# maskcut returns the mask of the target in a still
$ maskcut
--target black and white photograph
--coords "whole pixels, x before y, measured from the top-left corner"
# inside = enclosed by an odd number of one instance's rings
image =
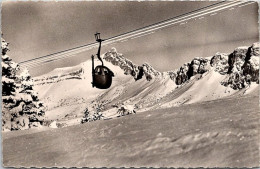
[[[82,167],[97,168],[144,167],[163,168],[167,167],[182,168],[212,168],[216,167],[243,168],[259,167],[260,152],[259,127],[259,13],[259,5],[257,1],[242,1],[238,0],[224,1],[78,1],[6,1],[1,2],[2,92],[2,133],[2,166],[18,168],[47,168],[56,167],[61,168]]]

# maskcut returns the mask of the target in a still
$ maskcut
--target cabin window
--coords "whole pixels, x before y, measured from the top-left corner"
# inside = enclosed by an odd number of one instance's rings
[[[101,68],[99,67],[97,67],[95,72],[97,73],[95,74],[101,75],[102,73]]]
[[[104,68],[104,74],[107,75],[108,73],[108,69]]]

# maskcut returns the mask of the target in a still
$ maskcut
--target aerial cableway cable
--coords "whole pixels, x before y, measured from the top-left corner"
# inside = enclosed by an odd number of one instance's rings
[[[167,27],[180,23],[186,22],[192,19],[201,18],[204,16],[212,14],[212,15],[217,13],[216,12],[222,11],[227,9],[241,5],[243,6],[248,5],[256,2],[236,1],[222,1],[213,4],[181,15],[150,25],[128,32],[115,36],[103,40],[103,46],[104,46],[118,42],[127,41],[125,40],[137,38],[153,33],[158,30]],[[19,63],[22,67],[26,67],[31,68],[51,62],[67,58],[79,53],[98,47],[98,43],[97,42],[93,43],[92,43],[73,48],[58,52],[44,56],[24,61]]]
[[[97,43],[93,43],[91,44],[85,45],[78,47],[74,48],[59,52],[45,56],[37,58],[22,62],[19,64],[24,64],[24,63],[32,61],[42,59],[39,61],[44,61],[49,62],[54,61],[58,59],[57,56],[66,56],[64,57],[70,56],[76,54],[71,52],[78,50],[75,52],[79,52],[84,51],[90,49],[94,47],[96,47]],[[146,28],[152,26],[159,24],[172,19],[173,18],[162,21],[158,23],[144,27],[145,28],[140,28],[126,33],[112,37],[108,39],[106,39],[106,43],[103,43],[103,45],[106,45],[109,41],[114,40],[117,38],[131,34],[137,31],[141,31]],[[50,57],[53,56],[57,58],[53,59],[48,59],[48,57]],[[224,3],[223,2],[219,2],[210,6],[213,6],[220,3]],[[45,58],[46,58],[47,56],[47,60],[41,60]],[[199,9],[195,11],[202,10],[200,9]],[[203,8],[208,8],[209,6],[206,7]],[[69,54],[67,53],[70,52]]]
[[[33,67],[43,63],[44,64],[57,60],[63,59],[74,55],[80,52],[82,52],[93,48],[96,47],[97,43],[93,43],[91,44],[85,45],[64,51],[55,53],[55,54],[48,55],[42,58],[37,58],[19,63],[23,66],[23,65],[27,65],[28,67]],[[124,34],[120,35],[107,39],[106,40],[107,42],[103,44],[105,45],[113,43],[127,39],[132,38],[130,39],[137,38],[136,35],[140,36],[140,37],[151,33],[151,32],[151,29],[144,32],[140,32],[139,32],[133,35],[129,35],[129,32]],[[226,8],[220,8],[222,9],[221,10],[232,7],[233,6],[241,5],[242,4],[247,5],[255,2],[249,2],[251,3],[245,2],[236,3],[237,4],[224,4],[230,6],[223,6]],[[210,11],[204,14],[193,16],[193,18],[208,14],[216,11],[214,10],[215,11]],[[159,27],[158,26],[153,29],[160,29],[169,25],[161,25],[163,26]],[[174,23],[170,23],[170,25],[174,24],[181,22],[183,22],[183,20],[181,20],[179,21]],[[193,19],[191,18],[187,18],[186,20]],[[143,28],[141,28],[142,31],[145,29]],[[44,58],[48,56],[50,57],[48,58]],[[149,31],[150,31],[150,33],[146,33]],[[217,9],[217,11],[220,10],[220,9]],[[234,2],[235,1],[231,2],[234,3]],[[133,32],[132,30],[131,33]],[[83,47],[85,46],[86,48]]]
[[[22,65],[26,65],[30,67],[33,67],[43,63],[46,63],[72,56],[80,52],[82,52],[93,48],[96,47],[97,43],[93,43],[91,44],[85,45],[64,51],[58,52],[54,54],[49,55],[42,57],[33,59],[19,63]],[[129,35],[129,32],[124,34],[120,35],[107,39],[106,38],[106,43],[103,44],[105,45],[113,43],[124,40],[129,38],[134,39],[132,38],[137,38],[136,35],[140,36],[140,37],[145,35],[147,34],[142,34],[152,30],[151,29],[150,30],[146,30],[146,32],[137,32],[137,33],[133,35]],[[230,6],[223,6],[226,8],[217,9],[218,12],[218,10],[222,10],[228,8],[229,8],[235,5],[235,6],[243,4],[248,5],[249,3],[247,2],[241,2],[239,3],[235,2],[236,4],[224,4]],[[193,18],[208,14],[217,11],[213,10],[215,11],[210,11],[204,14],[193,16]],[[160,29],[169,25],[163,25],[160,27],[159,28],[158,25],[153,30],[158,29]],[[183,22],[183,20],[181,20],[179,21],[174,23],[170,23],[170,25],[174,24],[181,22]],[[138,29],[142,31],[145,30],[143,29],[145,28]],[[186,20],[193,19],[191,18],[187,18]],[[134,32],[135,31],[131,31],[130,33]],[[254,3],[255,2],[250,2],[250,3]],[[151,26],[146,26],[148,27],[152,26],[150,25]],[[230,3],[234,3],[234,1],[233,2]],[[166,21],[161,21],[164,22]],[[151,33],[146,33],[149,34]],[[49,58],[44,58],[47,57]]]
[[[167,26],[181,22],[185,20],[189,20],[195,18],[205,15],[210,14],[214,12],[228,8],[242,4],[246,3],[248,2],[233,2],[235,1],[219,6],[213,8],[214,10],[211,9],[200,11],[200,13],[197,12],[195,16],[194,16],[194,12],[194,11],[190,12],[189,13],[193,13],[193,14],[189,15],[188,16],[192,16],[189,18],[185,18],[188,13],[187,13],[180,16],[186,15],[186,16],[182,17],[182,20],[180,20],[179,16],[175,17],[176,19],[177,17],[177,22],[173,23],[172,23],[168,21],[173,19],[173,18],[142,28],[126,33],[110,38],[106,39],[104,45],[105,45],[131,38],[136,38],[137,35],[142,36],[147,35],[142,33],[150,32],[154,30],[160,29]],[[97,43],[93,43],[91,44],[85,45],[64,51],[58,52],[57,53],[37,58],[22,62],[19,64],[25,64],[30,67],[33,67],[43,63],[46,63],[72,56],[80,52],[82,52],[93,48],[97,46]],[[224,2],[219,2],[210,6],[213,6],[217,4],[223,3]],[[195,11],[197,11],[202,10],[200,9],[199,9]],[[203,8],[208,8],[209,6],[206,7]]]

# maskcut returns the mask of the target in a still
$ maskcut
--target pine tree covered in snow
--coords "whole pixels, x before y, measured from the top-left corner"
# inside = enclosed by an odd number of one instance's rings
[[[28,69],[24,69],[22,73],[20,75],[18,79],[19,89],[19,95],[21,96],[21,100],[23,103],[23,113],[24,113],[28,116],[31,123],[31,125],[33,125],[38,126],[40,122],[42,124],[44,113],[45,115],[43,103],[39,100],[38,95],[33,89],[33,81],[30,74],[29,73]]]
[[[1,37],[2,51],[2,129],[5,130],[10,130],[12,125],[11,121],[15,121],[13,119],[19,115],[12,111],[10,111],[16,109],[17,105],[17,99],[15,96],[16,88],[17,88],[15,80],[17,79],[16,72],[19,70],[18,65],[13,62],[12,61],[6,53],[9,49],[8,48],[8,43],[2,38]]]
[[[96,110],[92,115],[89,111],[88,108],[85,109],[83,118],[81,120],[82,125],[84,123],[93,121],[100,120],[104,118],[103,114],[101,113],[102,109],[102,106],[104,105],[98,104],[96,108]]]
[[[1,37],[2,45],[2,91],[3,101],[5,101],[5,103],[15,103],[15,102],[14,98],[13,98],[16,86],[15,81],[16,77],[16,73],[18,70],[19,69],[17,64],[13,62],[12,61],[6,53],[9,49],[8,48],[8,43],[2,38]]]
[[[23,71],[20,76],[16,75],[20,67],[7,55],[6,54],[8,50],[8,44],[2,37],[2,98],[2,130],[6,131],[11,130],[20,130],[38,126],[43,122],[44,110],[43,104],[39,100],[37,94],[33,90],[33,83],[30,75],[29,74],[28,70]]]
[[[104,116],[103,115],[101,112],[103,108],[102,107],[104,106],[99,104],[97,107],[95,112],[94,113],[92,118],[93,120],[94,121],[103,119]]]
[[[81,118],[81,122],[82,124],[87,122],[90,121],[90,113],[87,107],[84,111],[84,115],[82,119]]]

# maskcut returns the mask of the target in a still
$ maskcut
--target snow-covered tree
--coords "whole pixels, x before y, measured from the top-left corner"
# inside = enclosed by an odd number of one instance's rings
[[[6,55],[6,53],[9,49],[8,48],[8,43],[2,38],[1,37],[2,45],[2,96],[4,103],[8,104],[10,103],[14,104],[15,102],[15,98],[13,97],[15,94],[16,85],[15,81],[17,77],[16,74],[16,73],[19,69],[18,65],[12,61],[8,55]]]
[[[135,107],[136,109],[136,105],[125,105],[123,104],[119,107],[118,108],[117,112],[119,116],[123,116],[132,114],[136,114]]]
[[[104,105],[98,104],[95,111],[94,110],[93,114],[90,113],[87,107],[86,109],[85,109],[83,118],[81,119],[81,123],[84,123],[94,121],[100,120],[104,118],[103,114],[101,113],[103,106]]]
[[[44,109],[43,103],[39,100],[38,95],[38,93],[33,90],[33,81],[30,74],[29,73],[28,69],[25,68],[22,72],[18,78],[19,88],[19,94],[24,105],[23,106],[23,113],[24,113],[28,116],[31,123],[35,122],[40,123],[42,123],[44,114],[45,114]],[[33,124],[36,125],[38,124]]]
[[[37,94],[33,89],[33,83],[30,75],[28,70],[24,70],[18,77],[18,74],[19,66],[7,55],[6,54],[8,50],[8,44],[2,37],[2,98],[2,130],[6,131],[7,130],[18,130],[27,129],[34,126],[39,126],[43,121],[44,112],[44,108],[43,103],[39,101]]]
[[[17,88],[15,80],[17,79],[16,72],[17,72],[19,68],[17,64],[12,61],[8,55],[6,55],[7,51],[9,50],[8,47],[8,43],[2,38],[1,37],[2,57],[2,129],[5,130],[10,130],[12,125],[12,121],[14,121],[14,118],[18,116],[18,114],[10,110],[16,108],[17,106],[16,89]]]
[[[81,122],[82,124],[87,122],[90,121],[90,113],[87,107],[84,111],[84,115],[82,119],[81,118]]]
[[[33,81],[29,73],[29,71],[26,67],[21,73],[19,77],[19,79],[21,83],[21,87],[22,91],[19,92],[27,92],[31,93],[33,85]]]

